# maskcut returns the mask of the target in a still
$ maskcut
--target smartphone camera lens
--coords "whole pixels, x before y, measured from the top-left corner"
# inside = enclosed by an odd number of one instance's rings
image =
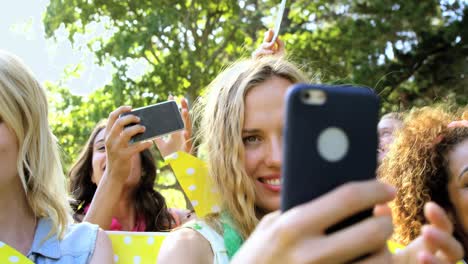
[[[302,92],[301,98],[303,102],[303,103],[311,105],[323,105],[326,101],[326,95],[324,91],[318,90],[308,90]]]

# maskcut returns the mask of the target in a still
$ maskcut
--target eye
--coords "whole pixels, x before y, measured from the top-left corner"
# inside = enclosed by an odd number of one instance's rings
[[[245,144],[252,144],[256,143],[260,141],[260,138],[258,136],[252,135],[251,136],[247,136],[243,138],[244,145]]]
[[[99,145],[95,147],[96,150],[100,152],[104,152],[105,150],[105,145],[103,144],[104,145]]]
[[[391,132],[389,131],[382,131],[380,134],[381,138],[382,137],[390,136],[391,134]]]

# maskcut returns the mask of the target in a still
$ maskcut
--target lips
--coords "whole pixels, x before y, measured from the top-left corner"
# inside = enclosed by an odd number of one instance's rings
[[[280,192],[281,190],[281,180],[279,176],[280,175],[274,175],[270,176],[260,177],[257,179],[261,186],[262,186],[267,189],[274,192]]]

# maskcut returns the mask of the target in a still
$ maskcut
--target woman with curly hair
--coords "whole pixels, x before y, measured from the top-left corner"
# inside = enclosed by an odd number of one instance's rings
[[[445,209],[454,225],[454,235],[464,246],[467,253],[468,239],[468,133],[467,109],[465,108],[465,115],[461,115],[462,109],[457,112],[445,110],[442,106],[438,107],[426,107],[411,111],[406,118],[403,126],[379,169],[379,174],[382,180],[393,185],[397,188],[397,197],[391,204],[394,219],[395,229],[393,239],[400,244],[406,245],[415,239],[421,232],[421,227],[427,223],[424,213],[424,205],[431,200]]]

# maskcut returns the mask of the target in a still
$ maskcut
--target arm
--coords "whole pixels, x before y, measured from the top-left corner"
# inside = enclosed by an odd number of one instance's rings
[[[158,257],[157,263],[162,264],[176,264],[180,263],[183,264],[187,263],[196,264],[208,264],[213,263],[214,254],[208,241],[201,235],[197,232],[188,228],[182,228],[175,231],[171,232],[162,244]]]
[[[146,142],[140,142],[129,144],[131,137],[144,131],[144,127],[140,125],[134,125],[124,129],[126,125],[139,122],[138,117],[131,115],[127,115],[119,119],[120,114],[131,111],[131,107],[123,106],[110,113],[105,132],[106,162],[106,169],[95,193],[89,209],[83,220],[89,222],[96,224],[105,230],[109,229],[112,219],[114,207],[118,202],[124,189],[124,185],[130,172],[132,166],[131,161],[133,156],[148,148],[153,144],[150,141]]]
[[[393,230],[391,216],[381,212],[362,221],[330,234],[325,232],[329,227],[358,212],[390,201],[395,196],[395,189],[374,180],[344,185],[314,200],[294,208],[282,214],[276,213],[265,216],[252,234],[233,258],[232,264],[255,263],[266,263],[270,264],[281,263],[347,263],[359,257],[366,255],[362,263],[388,263],[391,259],[391,254],[387,251],[386,241],[390,236]]]
[[[102,229],[99,229],[97,236],[96,244],[95,247],[94,252],[89,263],[92,264],[101,264],[114,263],[113,258],[113,253],[111,241]]]

